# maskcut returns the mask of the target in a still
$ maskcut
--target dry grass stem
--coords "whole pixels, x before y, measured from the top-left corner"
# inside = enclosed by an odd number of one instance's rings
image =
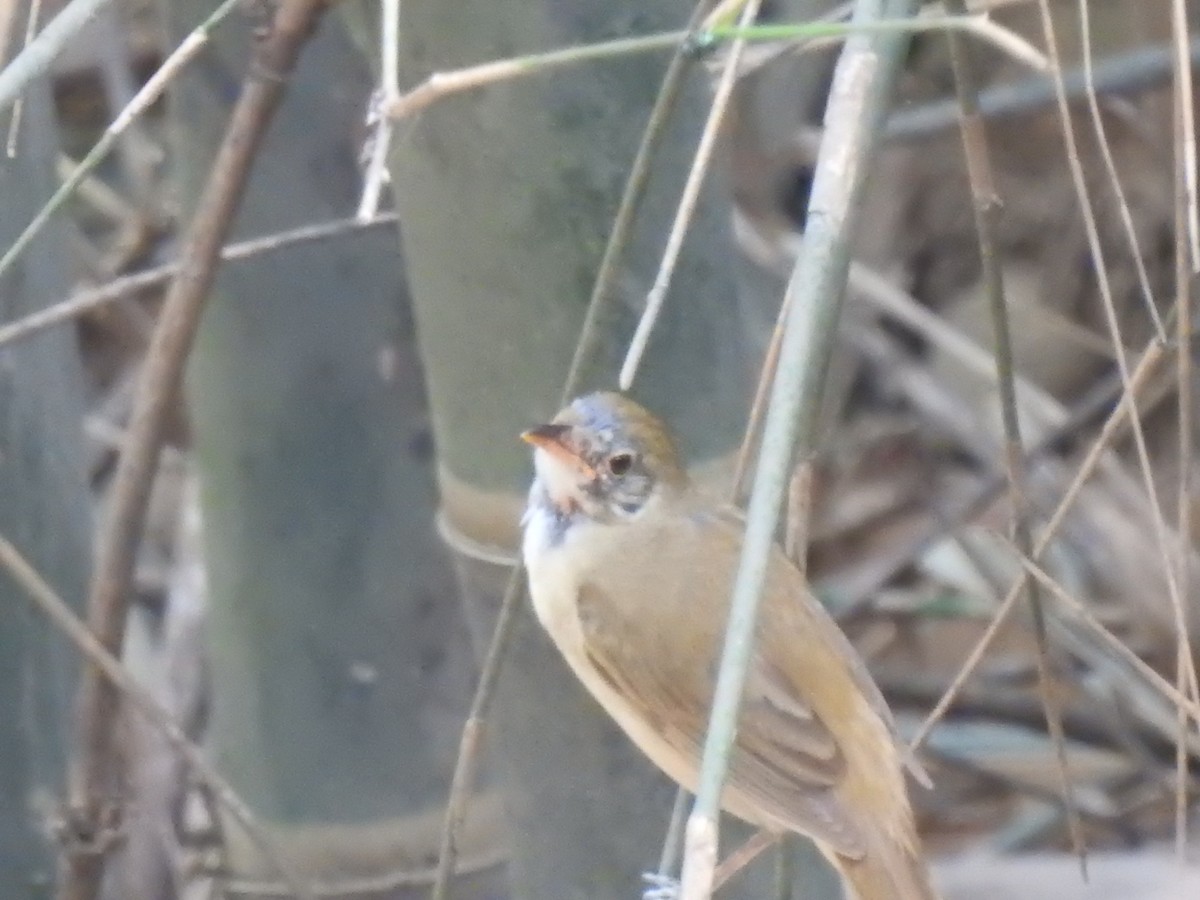
[[[405,93],[383,111],[394,120],[406,118],[449,96],[519,78],[545,73],[557,68],[632,54],[666,50],[683,44],[691,33],[684,30],[615,40],[485,63],[457,70],[433,73],[417,87]]]
[[[690,794],[681,786],[676,792],[656,872],[660,879],[668,879],[677,868],[682,847],[683,830],[685,826]]]
[[[634,157],[595,278],[578,340],[560,399],[565,406],[579,385],[587,358],[595,351],[599,314],[617,276],[618,264],[628,245],[636,215],[648,183],[651,163],[656,153],[670,116],[678,101],[690,63],[690,55],[682,41],[677,47],[668,65]],[[685,31],[690,34],[698,24],[709,5],[709,0],[698,0]]]
[[[364,186],[356,217],[357,221],[368,221],[376,216],[384,184],[388,181],[387,161],[394,130],[394,121],[377,107],[373,97],[369,116],[375,118],[375,130],[371,141],[370,154],[364,177]],[[380,85],[377,92],[379,103],[387,109],[400,99],[399,75],[400,54],[399,49],[400,14],[400,0],[382,0],[380,63]]]
[[[745,40],[735,39],[730,47],[692,163],[654,282],[647,296],[645,309],[631,340],[618,379],[620,389],[629,391],[666,297],[681,250],[701,192],[716,143],[724,122],[736,81],[738,63],[745,46]],[[762,0],[747,0],[739,21],[743,26],[753,24]]]
[[[0,347],[28,338],[50,327],[70,321],[106,305],[128,297],[137,292],[165,284],[179,272],[179,262],[174,262],[118,278],[101,285],[76,291],[70,298],[9,323],[0,325]],[[311,225],[226,245],[221,251],[221,262],[240,260],[298,244],[330,239],[362,230],[395,225],[399,219],[395,213],[386,212],[364,222],[346,219]]]
[[[754,438],[760,430],[770,388],[778,363],[779,353],[788,306],[787,297],[780,305],[773,330],[761,368],[744,435],[736,460],[730,491],[730,502],[736,504],[741,496],[749,468],[749,459],[755,444]]]
[[[1117,406],[1107,418],[1099,434],[1094,440],[1050,518],[1041,529],[1029,558],[1036,561],[1050,544],[1057,533],[1084,484],[1092,475],[1114,435],[1134,408],[1133,398],[1157,367],[1164,352],[1161,344],[1151,342],[1140,359]],[[1026,575],[1022,574],[1012,585],[988,626],[977,640],[939,701],[921,723],[910,743],[913,752],[922,745],[937,722],[941,720],[968,679],[977,667],[1021,592]]]
[[[685,852],[681,875],[680,900],[710,900],[715,889],[715,878],[718,861],[718,841],[719,835],[717,815],[697,814],[694,810],[688,818],[685,830]]]
[[[1090,13],[1091,0],[1078,0],[1085,94],[1097,142],[1105,168],[1117,202],[1117,208],[1130,250],[1130,258],[1134,266],[1147,314],[1153,324],[1156,335],[1160,341],[1166,342],[1165,328],[1158,310],[1134,227],[1132,216],[1116,166],[1104,124],[1104,118],[1100,108],[1094,79]]]
[[[1088,245],[1095,269],[1103,309],[1118,368],[1132,409],[1130,421],[1135,449],[1143,480],[1152,523],[1175,620],[1177,652],[1183,666],[1188,695],[1195,697],[1200,696],[1194,661],[1189,651],[1183,598],[1180,593],[1172,543],[1157,495],[1144,433],[1134,397],[1131,393],[1129,368],[1094,212],[1076,142],[1059,64],[1056,32],[1048,0],[1039,0],[1038,4],[1047,51],[1052,61],[1060,123],[1066,147],[1068,163],[1081,211]]]
[[[1192,273],[1200,272],[1200,200],[1197,186],[1198,172],[1197,143],[1192,68],[1189,51],[1189,31],[1187,10],[1184,0],[1171,0],[1171,24],[1176,92],[1177,138],[1180,158],[1175,165],[1182,167],[1183,191],[1185,202],[1184,232],[1187,236],[1187,245],[1190,255],[1190,269]]]
[[[1081,622],[1107,645],[1114,655],[1132,668],[1157,692],[1167,701],[1200,726],[1200,703],[1184,695],[1180,690],[1165,679],[1109,630],[1088,608],[1084,603],[1074,597],[1038,563],[1018,553],[1021,564],[1029,574],[1035,578]],[[1200,755],[1200,745],[1193,751]]]
[[[716,892],[726,885],[731,879],[753,862],[764,852],[780,844],[783,835],[760,829],[718,864],[714,873],[712,891]]]
[[[1020,578],[1009,591],[994,612],[987,626],[981,634],[930,712],[925,717],[909,742],[909,750],[914,753],[922,747],[933,727],[938,724],[952,705],[965,684],[976,669],[1022,595],[1023,582]]]
[[[1193,434],[1194,420],[1193,357],[1192,353],[1193,321],[1190,269],[1196,266],[1196,255],[1192,254],[1193,266],[1189,267],[1189,245],[1187,237],[1190,226],[1193,251],[1195,246],[1195,139],[1189,74],[1180,70],[1176,78],[1174,130],[1175,234],[1174,263],[1178,313],[1177,332],[1178,345],[1177,366],[1179,457],[1179,481],[1177,495],[1177,528],[1179,539],[1178,578],[1182,597],[1191,597],[1191,560],[1193,525],[1192,519],[1194,451]],[[1184,862],[1188,832],[1188,805],[1189,761],[1186,751],[1187,725],[1181,704],[1178,713],[1178,740],[1176,753],[1175,810],[1175,851],[1180,862]],[[1187,607],[1181,607],[1183,635],[1177,647],[1176,666],[1176,685],[1181,693],[1187,689],[1187,661],[1182,654],[1192,655],[1187,636],[1190,625]],[[1173,30],[1186,32],[1186,16],[1181,1],[1172,5]]]
[[[930,309],[910,294],[898,287],[881,274],[860,263],[852,263],[850,275],[850,285],[875,308],[911,328],[934,346],[979,376],[996,381],[997,356]],[[1049,393],[1015,371],[1013,375],[1018,389],[1022,412],[1039,422],[1052,422],[1062,418],[1061,407]]]
[[[1012,524],[1015,543],[1024,555],[1032,550],[1031,509],[1027,494],[1026,471],[1022,461],[1024,453],[1015,383],[1015,368],[1009,316],[996,240],[1002,201],[997,191],[983,120],[978,111],[979,80],[971,51],[957,34],[947,34],[957,97],[960,105],[962,141],[971,193],[981,269],[981,279],[990,310],[995,349],[995,364],[1004,436],[1004,458],[1012,510]],[[1071,840],[1086,879],[1085,842],[1069,775],[1060,704],[1054,693],[1050,671],[1048,640],[1044,612],[1036,583],[1026,585],[1034,629],[1039,690],[1049,733],[1055,749],[1058,781]],[[950,12],[965,13],[966,0],[945,0]]]

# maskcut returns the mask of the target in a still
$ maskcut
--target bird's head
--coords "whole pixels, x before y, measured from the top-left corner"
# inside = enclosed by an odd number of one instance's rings
[[[534,446],[534,463],[543,497],[561,514],[582,514],[599,522],[616,522],[635,518],[662,500],[671,500],[687,487],[687,478],[667,426],[642,406],[617,393],[599,392],[577,398],[549,423],[524,431],[522,438]]]

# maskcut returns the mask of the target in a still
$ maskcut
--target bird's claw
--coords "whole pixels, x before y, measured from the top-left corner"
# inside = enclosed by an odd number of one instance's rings
[[[643,900],[679,900],[681,885],[679,880],[670,876],[652,872],[642,874],[642,879],[647,885],[642,895]]]

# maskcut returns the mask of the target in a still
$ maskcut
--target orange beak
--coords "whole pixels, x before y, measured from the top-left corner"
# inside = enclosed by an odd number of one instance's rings
[[[568,465],[584,474],[588,479],[596,476],[595,470],[582,459],[576,450],[569,445],[567,438],[571,431],[571,426],[557,423],[549,423],[533,427],[520,435],[522,440],[546,452],[553,458]]]

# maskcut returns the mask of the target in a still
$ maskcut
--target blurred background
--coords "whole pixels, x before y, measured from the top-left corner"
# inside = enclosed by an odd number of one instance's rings
[[[682,0],[404,2],[390,51],[379,3],[345,0],[320,6],[221,241],[226,247],[177,391],[171,385],[146,515],[110,648],[254,814],[252,828],[124,691],[104,753],[87,743],[83,658],[5,555],[0,566],[0,898],[293,897],[265,843],[317,897],[424,897],[432,892],[459,740],[504,595],[531,469],[518,432],[553,415],[574,359],[577,391],[612,387],[656,273],[724,59],[721,49],[684,54],[685,74],[648,162],[646,187],[579,351],[580,333],[625,185],[673,49],[580,62],[442,97],[392,122],[388,104],[435,73],[531,53],[685,28],[694,6]],[[1197,785],[1187,763],[1200,749],[1190,637],[1200,621],[1196,435],[1195,97],[1189,85],[1200,55],[1197,9],[1182,0],[979,0],[968,5],[1046,64],[969,34],[997,206],[993,248],[1008,302],[1021,448],[1005,442],[992,329],[946,33],[922,30],[909,40],[870,168],[820,420],[806,558],[812,584],[862,653],[935,782],[911,797],[945,899],[1200,897]],[[265,70],[281,10],[304,1],[0,0],[0,62],[10,62],[54,17],[91,10],[13,95],[0,76],[0,534],[99,635],[88,593],[148,357],[177,261],[187,257],[244,82]],[[750,44],[670,290],[632,393],[671,422],[698,480],[727,497],[796,250],[800,246],[838,42]],[[451,895],[464,898],[631,898],[657,863],[675,793],[579,689],[523,605],[517,610],[467,801]],[[1047,618],[1049,692],[1062,713],[1061,750],[1048,730],[1028,603],[1004,604],[1026,572],[1008,537],[1015,508],[1004,473],[1019,459]],[[769,855],[735,879],[725,896],[837,897],[833,881],[801,847],[789,878]],[[185,38],[217,11],[206,41],[137,118],[109,127]],[[846,12],[825,0],[764,2],[759,21],[795,23]],[[1083,881],[1062,799],[1061,751],[1090,861]],[[27,244],[16,241],[64,183],[72,187]],[[984,636],[992,640],[947,706],[937,707]],[[1056,59],[1066,91],[1064,120],[1047,73]],[[74,175],[99,140],[112,148]],[[87,870],[92,886],[64,893]],[[383,198],[359,207],[367,184]]]

